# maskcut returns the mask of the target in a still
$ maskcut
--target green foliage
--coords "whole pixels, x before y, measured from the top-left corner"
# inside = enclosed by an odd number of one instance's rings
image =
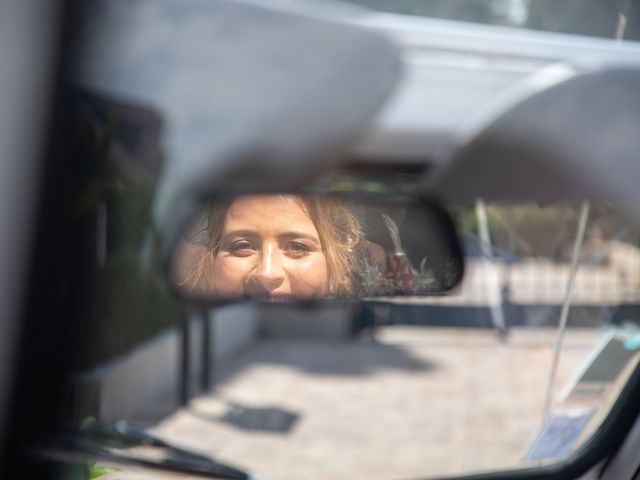
[[[580,205],[565,204],[539,205],[531,203],[519,204],[487,204],[486,209],[491,241],[493,246],[518,258],[533,257],[542,257],[558,261],[568,261],[575,239],[579,214]],[[614,239],[623,240],[634,245],[640,245],[640,230],[635,219],[626,218],[608,204],[591,204],[586,236],[588,240],[592,233],[601,235],[606,239]],[[449,207],[449,212],[453,218],[459,233],[463,236],[479,237],[475,205],[454,205]]]
[[[574,241],[578,218],[577,214],[578,208],[569,206],[557,206],[541,207],[531,204],[520,204],[522,205],[504,206],[491,205],[487,207],[487,212],[492,241],[495,247],[508,251],[518,257],[540,256],[557,260],[562,260],[570,250]]]
[[[93,428],[98,426],[98,424],[97,419],[93,416],[87,416],[82,422],[80,428],[81,430],[85,430]]]
[[[459,205],[450,205],[448,209],[453,219],[459,234],[464,235],[476,235],[478,231],[476,214],[473,206],[465,205]]]
[[[90,469],[89,474],[89,478],[92,479],[98,478],[104,475],[115,472],[122,471],[122,469],[116,467],[100,466],[95,466]]]
[[[620,12],[624,14],[627,20],[627,25],[624,38],[630,40],[640,40],[640,2],[623,0],[455,0],[347,0],[353,3],[377,10],[403,14],[448,19],[486,24],[514,26],[531,29],[610,38],[614,38]],[[521,10],[522,15],[509,15],[514,9]]]
[[[486,209],[491,241],[494,247],[507,252],[519,258],[537,256],[561,260],[573,243],[577,222],[577,213],[578,207],[567,205],[556,205],[544,207],[533,204],[487,204]],[[474,237],[478,237],[478,227],[475,206],[471,205],[453,205],[449,210],[460,234]]]
[[[637,1],[631,8],[627,8],[627,0],[533,0],[528,2],[528,18],[525,26],[529,28],[549,31],[614,38],[619,14],[624,12],[627,17],[626,39],[638,39],[640,32],[640,18]]]
[[[492,6],[495,0],[396,0],[392,1],[384,0],[349,0],[353,3],[356,3],[369,8],[385,11],[412,15],[451,19],[481,23],[495,23],[495,16]]]
[[[104,179],[105,185],[96,188],[104,194],[97,200],[105,205],[107,220],[107,252],[105,265],[96,271],[93,311],[89,320],[91,324],[91,337],[83,354],[84,368],[88,368],[127,351],[175,322],[178,317],[177,305],[163,285],[157,263],[156,253],[153,249],[153,237],[150,219],[150,209],[153,191],[151,186],[138,183],[119,172]]]

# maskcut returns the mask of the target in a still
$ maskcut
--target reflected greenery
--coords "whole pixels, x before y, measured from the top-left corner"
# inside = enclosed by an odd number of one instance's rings
[[[157,166],[145,164],[135,152],[124,149],[120,139],[124,133],[131,133],[126,117],[134,109],[118,110],[117,105],[86,94],[75,92],[69,102],[69,136],[75,140],[69,143],[68,155],[78,158],[82,172],[68,172],[65,205],[69,220],[78,230],[76,242],[82,246],[76,261],[85,263],[85,268],[91,274],[86,286],[90,300],[87,304],[87,336],[84,349],[79,356],[79,370],[85,370],[124,353],[177,321],[178,311],[176,303],[163,285],[154,264],[153,241],[150,212]]]

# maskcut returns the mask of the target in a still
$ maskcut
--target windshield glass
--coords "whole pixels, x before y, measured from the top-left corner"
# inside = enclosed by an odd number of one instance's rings
[[[431,477],[536,466],[564,460],[596,432],[638,361],[640,343],[640,226],[606,204],[486,204],[481,201],[473,205],[448,205],[465,245],[465,276],[462,286],[451,295],[436,297],[397,297],[390,301],[316,307],[248,303],[212,309],[197,309],[172,319],[176,327],[165,328],[166,315],[138,315],[140,296],[125,297],[113,268],[129,247],[116,239],[135,224],[122,225],[105,257],[103,293],[119,310],[96,309],[96,319],[110,335],[93,335],[88,350],[104,354],[74,380],[76,425],[89,418],[104,429],[115,419],[126,420],[165,443],[268,478],[388,478]],[[119,466],[114,478],[138,478],[139,469],[103,460],[101,467]],[[138,445],[125,445],[126,457],[149,458]],[[141,342],[137,330],[145,323],[154,333]],[[181,370],[181,356],[179,344],[191,358],[186,370]],[[130,281],[146,283],[134,273]],[[123,353],[119,345],[135,345]],[[107,201],[107,210],[119,203]],[[158,442],[146,441],[146,450]]]
[[[60,159],[68,160],[55,187],[65,194],[51,197],[63,214],[60,254],[41,241],[43,256],[64,274],[68,270],[75,283],[57,282],[46,297],[53,313],[66,296],[78,301],[67,310],[78,329],[63,346],[74,360],[62,383],[65,402],[60,424],[72,462],[86,462],[86,476],[108,480],[155,478],[139,468],[244,479],[245,471],[265,479],[424,478],[560,465],[597,435],[638,364],[640,348],[640,223],[621,206],[604,203],[449,203],[424,197],[429,174],[452,155],[466,121],[515,83],[549,64],[591,51],[594,43],[567,36],[552,42],[509,28],[494,36],[477,31],[474,24],[443,22],[436,29],[409,28],[397,56],[405,59],[405,81],[392,93],[415,109],[393,108],[379,125],[378,147],[358,153],[341,148],[356,137],[355,129],[325,151],[325,134],[311,135],[325,123],[321,107],[334,108],[346,120],[356,109],[359,95],[387,73],[346,58],[337,63],[354,73],[344,104],[283,105],[289,92],[301,102],[341,81],[309,55],[298,37],[306,22],[283,36],[279,14],[258,10],[245,18],[273,18],[272,28],[261,38],[218,15],[198,16],[217,2],[109,1],[86,15],[127,20],[95,44],[98,83],[65,96]],[[441,18],[621,39],[637,36],[637,3],[615,1],[600,9],[595,2],[425,0],[414,2],[365,2],[368,6],[426,18]],[[315,193],[332,164],[348,171],[326,191],[380,198],[383,205],[341,205],[286,191],[289,186]],[[248,38],[256,48],[258,69],[235,49]],[[276,113],[255,118],[241,107],[263,102]],[[376,35],[408,25],[406,17],[376,26]],[[325,63],[349,45],[333,39]],[[208,34],[213,30],[230,36],[212,49]],[[505,174],[479,165],[477,171],[502,182]],[[319,83],[309,86],[299,72],[316,72]],[[108,63],[125,49],[122,72]],[[613,40],[597,50],[604,55],[619,49]],[[282,144],[268,142],[271,131],[284,132]],[[548,164],[564,159],[549,144]],[[346,33],[370,30],[344,22]],[[232,2],[233,12],[257,2]],[[283,47],[293,47],[294,56],[277,56]],[[441,236],[443,217],[454,234]],[[407,145],[418,156],[396,156]],[[258,87],[276,85],[274,98]],[[181,45],[173,45],[177,30],[184,34]],[[221,64],[238,75],[221,76]],[[172,132],[179,132],[179,143],[168,142]],[[417,199],[435,207],[427,214]],[[527,42],[511,42],[512,36],[527,36]],[[272,66],[279,75],[263,77]],[[132,83],[137,94],[126,97]]]
[[[606,2],[595,0],[572,0],[568,1],[546,0],[398,0],[394,1],[382,0],[346,0],[349,2],[385,12],[422,17],[430,17],[483,24],[504,26],[535,30],[610,38],[620,37],[631,40],[640,40],[640,8],[638,3],[630,0],[618,0]]]

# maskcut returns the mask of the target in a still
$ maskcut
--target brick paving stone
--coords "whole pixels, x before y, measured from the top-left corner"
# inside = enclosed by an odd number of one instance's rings
[[[189,408],[178,411],[151,428],[158,435],[272,479],[397,478],[437,476],[518,467],[540,426],[556,334],[552,329],[514,329],[504,342],[491,330],[398,327],[383,328],[376,333],[376,340],[333,341],[283,340],[260,341],[218,366],[216,390],[192,400]],[[277,407],[300,416],[289,431],[281,433],[242,430],[221,420],[231,403],[249,407]],[[568,330],[560,365],[556,392],[561,390],[584,361],[602,334],[598,329]]]

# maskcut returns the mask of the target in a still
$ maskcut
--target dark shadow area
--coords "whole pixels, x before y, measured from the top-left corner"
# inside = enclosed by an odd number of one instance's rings
[[[370,375],[382,370],[401,370],[409,372],[427,372],[439,367],[434,363],[415,357],[403,346],[381,344],[371,340],[364,339],[351,341],[266,340],[256,343],[240,354],[229,359],[219,366],[216,376],[217,380],[222,383],[227,379],[232,378],[243,370],[257,364],[285,366],[318,375],[351,376],[361,376]]]
[[[622,325],[626,323],[632,323],[630,324],[640,325],[640,304],[636,303],[625,303],[616,308],[613,314],[612,324],[613,323],[617,325]]]
[[[390,308],[390,325],[421,325],[435,327],[488,328],[494,328],[490,307],[486,305],[429,305],[393,304]],[[503,309],[507,327],[520,327],[524,326],[539,327],[550,327],[557,326],[560,317],[561,305],[550,305],[538,304],[532,305],[504,302]],[[612,320],[612,307],[600,306],[571,305],[567,323],[568,327],[598,327]]]
[[[259,407],[243,405],[236,402],[229,402],[227,411],[224,415],[220,416],[211,415],[192,410],[191,413],[202,420],[225,423],[244,431],[257,433],[262,432],[287,434],[301,417],[298,413],[282,408],[275,406],[265,406]]]

